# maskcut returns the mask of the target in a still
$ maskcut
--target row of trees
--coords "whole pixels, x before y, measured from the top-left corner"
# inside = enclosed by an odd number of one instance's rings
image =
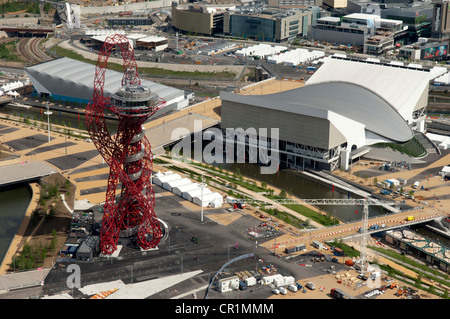
[[[19,256],[14,256],[12,265],[14,270],[29,270],[38,267],[42,266],[44,261],[48,254],[54,252],[57,244],[57,233],[54,228],[52,231],[52,238],[49,244],[45,245],[40,242],[31,245],[27,242],[24,246]]]

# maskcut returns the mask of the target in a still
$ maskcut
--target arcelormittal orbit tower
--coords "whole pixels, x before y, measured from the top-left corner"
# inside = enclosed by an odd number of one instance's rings
[[[91,138],[99,152],[110,167],[110,172],[108,182],[100,235],[100,250],[105,255],[113,253],[117,247],[119,237],[124,236],[136,235],[138,245],[143,249],[154,248],[160,241],[162,234],[160,224],[154,212],[155,198],[151,183],[152,165],[153,167],[151,147],[142,125],[153,114],[166,103],[148,88],[141,85],[133,50],[127,38],[118,34],[114,34],[107,37],[99,53],[95,74],[93,97],[86,109],[86,124]],[[117,92],[106,98],[103,91],[108,58],[114,50],[120,50],[123,60],[123,76],[121,86]],[[117,133],[112,136],[109,132],[104,119],[105,112],[111,112],[116,115],[118,122]],[[121,182],[121,189],[117,188]]]

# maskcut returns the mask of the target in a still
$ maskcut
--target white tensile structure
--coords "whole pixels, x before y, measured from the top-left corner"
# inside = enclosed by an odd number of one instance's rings
[[[162,187],[163,183],[170,181],[179,180],[183,179],[182,178],[179,174],[175,174],[171,172],[170,174],[156,175],[153,177],[153,183],[154,183],[159,186]]]
[[[164,173],[158,172],[153,175],[152,182],[157,185],[201,207],[207,207],[218,208],[223,206],[223,196],[216,192],[213,192],[207,187],[201,185],[201,184],[193,182],[187,178],[182,178],[179,174],[173,173],[171,170]]]
[[[311,61],[325,56],[325,52],[316,50],[310,51],[306,49],[298,48],[297,49],[278,54],[279,55],[273,55],[268,57],[267,60],[268,63],[281,64],[281,63],[288,66],[297,66],[303,63]]]
[[[287,50],[287,47],[283,46],[273,46],[269,44],[260,43],[260,44],[244,48],[236,51],[234,55],[243,57],[248,56],[258,56],[263,58],[267,56],[269,56],[280,53],[281,52]]]
[[[172,192],[173,188],[177,186],[180,186],[189,184],[193,183],[187,178],[179,178],[181,179],[170,180],[162,183],[162,186],[164,189]]]
[[[183,192],[187,192],[187,191],[195,189],[201,187],[200,184],[191,182],[191,183],[186,185],[182,185],[174,186],[172,189],[172,193],[173,193],[178,196],[182,197]]]
[[[203,191],[203,196],[204,196],[213,192],[208,188],[203,186],[203,190],[201,186],[200,186],[199,188],[185,192],[184,191],[182,197],[187,200],[193,202],[193,199],[196,197],[200,196]]]
[[[223,204],[223,196],[216,192],[211,192],[213,193],[205,194],[201,194],[197,195],[192,198],[192,202],[197,205],[203,207],[211,206],[212,207],[221,207]]]

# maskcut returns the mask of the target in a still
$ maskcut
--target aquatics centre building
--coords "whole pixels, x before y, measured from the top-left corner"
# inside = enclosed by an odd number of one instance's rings
[[[310,78],[303,87],[279,93],[264,95],[239,95],[222,91],[221,127],[225,137],[227,128],[242,128],[246,130],[254,128],[258,131],[262,128],[279,128],[278,150],[280,163],[283,167],[304,169],[306,167],[333,170],[339,167],[346,169],[352,160],[368,152],[368,146],[381,142],[396,143],[403,143],[412,139],[416,131],[424,132],[425,112],[428,101],[429,81],[445,72],[445,68],[426,69],[418,67],[351,59],[339,57],[329,57]]]
[[[38,94],[52,97],[55,100],[82,103],[88,103],[93,95],[95,69],[95,65],[65,57],[57,59],[25,68],[25,71]],[[150,81],[141,78],[141,84],[148,87],[153,92],[166,101],[166,106],[158,112],[167,112],[171,110],[178,110],[189,105],[189,100],[184,91]],[[115,93],[121,86],[123,73],[108,69],[107,68],[105,77],[104,96],[108,97]]]

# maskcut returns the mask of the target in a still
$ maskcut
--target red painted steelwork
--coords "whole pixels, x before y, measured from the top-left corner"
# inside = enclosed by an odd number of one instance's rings
[[[150,180],[153,166],[151,146],[143,131],[142,124],[166,102],[161,99],[157,98],[156,102],[149,107],[123,109],[112,102],[109,97],[104,96],[104,85],[108,58],[113,50],[120,50],[123,60],[123,71],[122,86],[139,86],[141,82],[137,70],[137,64],[134,58],[134,52],[125,36],[115,34],[106,38],[100,50],[95,72],[93,97],[86,109],[86,124],[92,140],[101,155],[110,168],[100,236],[100,249],[103,254],[111,254],[116,250],[121,231],[129,231],[129,233],[137,233],[137,244],[144,249],[154,248],[160,241],[162,234],[160,225],[154,211],[155,199],[154,192]],[[115,113],[119,122],[117,132],[113,137],[109,132],[104,119],[105,109]],[[120,196],[116,199],[119,184],[121,182]]]

